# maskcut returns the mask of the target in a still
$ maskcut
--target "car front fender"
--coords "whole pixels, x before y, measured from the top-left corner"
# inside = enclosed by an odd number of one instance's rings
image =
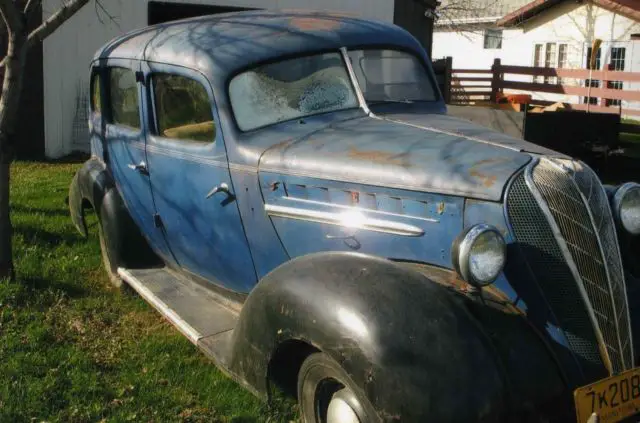
[[[510,340],[522,344],[506,351],[499,351],[486,331],[465,304],[464,296],[428,279],[425,274],[391,261],[355,253],[319,253],[295,259],[274,270],[258,284],[245,303],[234,336],[230,358],[230,369],[260,391],[268,391],[268,363],[280,345],[291,340],[301,341],[327,354],[340,363],[382,416],[391,421],[499,421],[509,413],[510,389],[507,373],[510,365],[503,362],[501,355],[529,351],[521,360],[521,364],[537,369],[541,364],[531,365],[530,360],[548,364],[551,383],[532,380],[536,387],[555,392],[562,383],[547,352],[535,336],[513,336]],[[504,315],[515,325],[507,330],[519,332],[526,326],[520,316]],[[532,349],[526,344],[534,342]]]

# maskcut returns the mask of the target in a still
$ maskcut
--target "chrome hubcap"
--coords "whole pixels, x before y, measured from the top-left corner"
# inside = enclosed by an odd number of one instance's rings
[[[361,423],[356,413],[350,405],[344,400],[334,395],[329,403],[327,410],[327,417],[326,419],[327,423]]]

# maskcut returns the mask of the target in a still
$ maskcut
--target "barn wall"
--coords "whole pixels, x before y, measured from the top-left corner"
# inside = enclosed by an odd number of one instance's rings
[[[89,147],[86,135],[87,127],[88,67],[95,51],[108,41],[123,33],[147,25],[147,0],[102,0],[101,3],[114,20],[92,2],[46,39],[43,46],[44,90],[45,154],[52,158],[63,156],[74,151],[87,151]],[[390,0],[193,0],[172,0],[176,3],[203,4],[209,5],[274,9],[274,8],[336,10],[353,12],[362,16],[392,21],[394,12],[394,2]],[[43,0],[44,18],[57,9],[61,0]]]

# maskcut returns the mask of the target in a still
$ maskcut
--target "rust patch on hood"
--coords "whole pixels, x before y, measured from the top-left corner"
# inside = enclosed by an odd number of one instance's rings
[[[492,158],[481,160],[475,163],[469,170],[469,175],[481,181],[482,185],[488,188],[492,187],[496,183],[497,179],[497,175],[491,175],[485,172],[478,170],[479,167],[486,167],[489,165],[495,165],[509,160],[503,157],[499,157],[497,158]]]
[[[404,157],[406,156],[406,153],[399,154],[390,152],[375,150],[359,150],[353,147],[348,150],[347,155],[348,157],[354,159],[365,160],[381,164],[389,164],[402,165]]]
[[[270,149],[278,149],[285,146],[293,141],[293,138],[287,138],[271,146]]]
[[[480,180],[485,187],[489,188],[493,186],[496,182],[497,180],[497,176],[493,175],[488,175],[474,169],[473,169],[469,171],[470,175]]]

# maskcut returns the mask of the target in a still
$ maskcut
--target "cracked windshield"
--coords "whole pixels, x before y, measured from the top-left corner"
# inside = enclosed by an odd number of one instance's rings
[[[356,92],[351,82],[345,65],[339,52],[297,58],[261,66],[243,73],[233,78],[229,88],[229,94],[237,122],[241,130],[246,131],[276,123],[321,113],[358,107]],[[434,89],[424,68],[413,55],[398,50],[357,50],[348,53],[357,79],[366,101],[371,103],[429,101],[433,101],[436,97]]]

